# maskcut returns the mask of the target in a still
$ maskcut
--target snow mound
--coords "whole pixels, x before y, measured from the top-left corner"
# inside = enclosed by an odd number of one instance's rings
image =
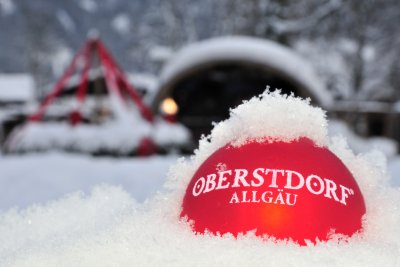
[[[372,150],[378,150],[383,153],[386,157],[390,159],[394,158],[397,154],[397,142],[391,139],[383,137],[373,137],[367,138],[359,136],[352,131],[344,121],[336,120],[330,120],[328,129],[329,135],[343,135],[346,139],[348,143],[350,148],[356,153],[365,153]]]
[[[139,202],[143,202],[153,196],[165,184],[165,177],[170,165],[176,161],[177,155],[120,158],[108,157],[94,157],[82,154],[72,153],[50,152],[46,153],[30,153],[23,155],[14,155],[0,156],[0,213],[17,206],[24,209],[35,203],[44,203],[58,199],[65,195],[78,191],[89,193],[94,186],[101,184],[120,186]]]
[[[229,142],[233,142],[234,145],[240,145],[251,139],[261,140],[267,138],[273,140],[277,139],[288,142],[301,137],[307,137],[312,140],[319,146],[324,146],[328,143],[326,114],[322,109],[310,106],[310,99],[304,100],[293,96],[281,95],[280,91],[269,92],[268,87],[266,92],[258,97],[254,97],[230,111],[230,118],[215,125],[209,137],[200,140],[200,144],[199,151],[196,152],[198,160],[202,162],[212,153]]]
[[[324,111],[311,107],[308,102],[292,96],[285,96],[268,92],[239,106],[232,111],[229,119],[215,126],[210,136],[201,140],[199,148],[191,159],[181,159],[169,170],[165,193],[158,193],[153,199],[143,204],[138,204],[120,189],[105,187],[96,188],[90,196],[73,195],[44,206],[36,206],[24,211],[10,211],[0,216],[0,265],[9,266],[265,266],[398,266],[400,262],[400,213],[398,207],[400,191],[389,186],[385,166],[385,157],[377,152],[354,155],[342,137],[335,137],[329,140],[327,136],[327,124]],[[201,162],[222,145],[233,140],[238,146],[250,138],[259,139],[266,135],[272,138],[289,141],[302,137],[308,137],[321,146],[327,146],[344,162],[356,179],[365,198],[367,213],[363,224],[364,232],[345,241],[336,239],[304,247],[282,241],[276,243],[272,240],[262,240],[249,233],[236,239],[229,235],[218,237],[210,235],[194,235],[188,224],[179,220],[182,199],[187,185]]]
[[[161,119],[157,119],[152,125],[142,120],[137,123],[126,123],[118,121],[111,121],[100,125],[84,124],[75,127],[66,122],[28,123],[16,131],[10,140],[8,145],[11,152],[44,151],[56,149],[56,150],[77,151],[87,153],[94,153],[104,151],[111,152],[120,155],[127,155],[137,150],[142,139],[149,138],[154,141],[155,145],[168,150],[168,148],[179,148],[188,144],[191,137],[189,132],[183,125],[169,123]]]
[[[26,74],[0,74],[0,100],[5,102],[10,101],[19,101],[26,102],[32,100],[34,97],[34,83],[33,79],[30,75]]]

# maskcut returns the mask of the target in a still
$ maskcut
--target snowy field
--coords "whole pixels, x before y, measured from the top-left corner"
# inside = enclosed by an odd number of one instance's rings
[[[0,156],[0,211],[5,211],[13,207],[25,208],[33,204],[43,204],[49,201],[58,199],[70,193],[81,191],[87,195],[94,186],[102,184],[112,185],[120,187],[127,191],[136,201],[141,202],[154,195],[157,190],[161,190],[169,167],[176,161],[177,156],[158,156],[139,158],[119,158],[93,157],[84,155],[55,152],[40,154],[28,154],[21,156]]]
[[[54,153],[0,157],[0,240],[0,266],[267,266],[400,266],[400,189],[400,158],[392,157],[387,165],[383,154],[372,152],[355,155],[347,148],[343,138],[327,138],[327,125],[322,110],[311,108],[305,101],[268,94],[261,99],[256,98],[234,109],[231,118],[215,127],[209,140],[202,140],[199,150],[192,159],[177,160],[177,156],[117,159],[92,157],[72,154]],[[325,243],[303,247],[290,243],[259,239],[250,233],[237,239],[230,236],[194,235],[186,223],[178,220],[182,198],[191,177],[200,164],[219,147],[229,141],[234,141],[238,146],[249,138],[256,139],[266,135],[289,142],[300,136],[306,136],[319,145],[329,147],[346,165],[354,175],[363,193],[367,208],[367,213],[363,224],[364,232],[342,242],[335,239]],[[259,123],[267,114],[271,115],[269,122]]]
[[[90,193],[93,188],[100,185],[104,186],[108,185],[118,187],[127,192],[132,198],[141,203],[155,195],[157,191],[163,191],[163,186],[165,182],[168,170],[178,159],[178,155],[148,157],[142,158],[119,158],[95,157],[70,153],[49,152],[38,154],[28,154],[20,156],[0,156],[0,212],[4,213],[12,208],[19,209],[25,209],[31,205],[44,204],[64,197],[72,193],[79,192],[86,195]],[[391,177],[390,184],[394,187],[400,187],[400,157],[396,157],[388,162],[388,171]]]

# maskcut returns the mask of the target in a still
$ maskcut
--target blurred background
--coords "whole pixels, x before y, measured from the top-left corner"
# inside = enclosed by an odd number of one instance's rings
[[[313,104],[326,110],[330,120],[329,133],[347,136],[350,147],[357,153],[378,149],[388,158],[390,172],[400,172],[397,148],[400,137],[400,2],[396,0],[303,0],[297,1],[275,0],[206,0],[202,1],[184,0],[161,1],[95,0],[0,0],[0,141],[2,152],[0,157],[1,209],[17,205],[22,206],[55,198],[74,190],[85,190],[101,182],[121,185],[142,201],[147,195],[139,192],[152,192],[161,186],[169,165],[181,154],[190,154],[197,146],[199,137],[210,132],[212,124],[228,117],[229,109],[264,91],[267,86],[310,99]],[[145,186],[141,179],[151,175],[157,182]],[[83,182],[81,176],[92,177]]]

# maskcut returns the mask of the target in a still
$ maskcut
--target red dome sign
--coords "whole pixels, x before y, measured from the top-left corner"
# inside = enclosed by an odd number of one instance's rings
[[[347,168],[334,154],[324,147],[317,147],[310,139],[303,138],[288,143],[279,141],[262,143],[252,142],[238,147],[234,147],[228,144],[215,152],[199,167],[188,186],[183,202],[181,217],[186,216],[194,222],[192,230],[202,233],[209,231],[213,233],[231,233],[235,235],[252,230],[256,230],[256,235],[266,235],[281,239],[290,238],[303,245],[305,238],[312,241],[329,239],[329,234],[333,232],[350,236],[362,228],[362,218],[366,210],[362,194],[354,178]]]

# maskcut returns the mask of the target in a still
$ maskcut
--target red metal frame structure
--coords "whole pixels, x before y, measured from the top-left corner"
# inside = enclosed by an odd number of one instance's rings
[[[145,105],[134,87],[130,84],[122,70],[115,62],[103,43],[98,38],[90,38],[83,46],[75,56],[70,64],[51,91],[45,98],[40,105],[38,110],[28,118],[29,122],[33,123],[42,120],[45,112],[48,107],[60,94],[65,88],[68,81],[78,68],[78,64],[79,60],[83,60],[83,68],[79,81],[79,85],[75,95],[78,101],[78,105],[81,105],[85,100],[87,92],[89,80],[89,73],[93,56],[98,56],[104,75],[109,93],[115,93],[120,96],[124,93],[126,93],[136,105],[144,119],[149,122],[153,122],[154,116],[149,107]],[[74,125],[79,123],[82,120],[78,109],[72,113],[73,117],[70,122]]]
[[[89,38],[74,57],[71,62],[53,88],[40,104],[38,110],[28,117],[27,123],[36,123],[42,121],[45,113],[50,104],[59,96],[66,87],[69,80],[76,72],[80,72],[78,88],[75,94],[78,103],[78,107],[70,113],[69,122],[73,127],[82,122],[82,117],[79,109],[85,101],[89,85],[89,74],[93,61],[94,57],[98,57],[98,61],[103,72],[109,94],[117,95],[124,102],[123,96],[127,95],[137,107],[142,117],[149,123],[154,123],[154,116],[149,107],[145,105],[137,91],[129,82],[121,69],[117,64],[102,42],[97,38]],[[148,155],[155,153],[157,149],[150,137],[144,137],[140,142],[136,152],[139,156]],[[26,124],[14,135],[12,134],[7,142],[10,149],[16,141],[21,138]]]

